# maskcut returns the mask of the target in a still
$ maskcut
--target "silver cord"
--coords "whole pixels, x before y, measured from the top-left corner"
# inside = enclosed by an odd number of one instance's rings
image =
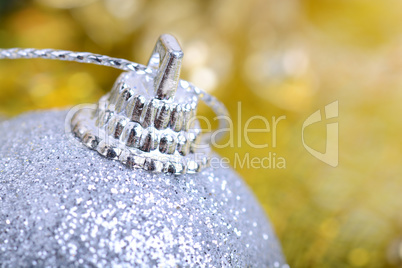
[[[62,50],[48,49],[38,49],[28,48],[24,49],[18,48],[12,48],[10,49],[0,49],[0,59],[28,59],[37,58],[57,60],[77,62],[83,63],[87,63],[104,66],[111,67],[122,70],[127,71],[132,71],[145,70],[146,66],[131,62],[124,59],[114,58],[102,55],[95,54],[86,52],[75,52]]]

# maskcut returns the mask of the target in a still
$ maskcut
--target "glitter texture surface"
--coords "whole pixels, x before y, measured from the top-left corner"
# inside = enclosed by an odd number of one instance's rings
[[[76,145],[64,130],[65,111],[50,111],[26,114],[14,119],[0,123],[0,267],[35,266],[129,267],[136,266],[186,267],[193,266],[220,267],[224,266],[247,267],[286,267],[278,242],[263,211],[246,185],[232,170],[227,168],[215,169],[208,168],[200,173],[177,176],[138,170],[130,170],[118,162],[106,159],[94,151]]]

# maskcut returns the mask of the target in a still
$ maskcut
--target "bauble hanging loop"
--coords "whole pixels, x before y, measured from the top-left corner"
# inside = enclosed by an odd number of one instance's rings
[[[157,98],[161,100],[169,100],[174,97],[177,89],[180,77],[181,64],[183,56],[182,50],[177,40],[173,36],[168,34],[163,34],[165,35],[161,35],[156,44],[153,52],[148,63],[148,67],[153,69],[157,69],[157,74],[154,80],[155,89]]]

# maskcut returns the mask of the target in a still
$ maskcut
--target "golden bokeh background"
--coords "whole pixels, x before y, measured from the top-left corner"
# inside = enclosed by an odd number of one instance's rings
[[[161,33],[171,33],[179,39],[185,54],[182,77],[207,90],[224,102],[232,115],[235,126],[235,145],[216,150],[235,164],[235,155],[263,158],[273,154],[286,160],[286,169],[270,168],[236,167],[237,171],[243,176],[265,208],[280,239],[287,259],[291,267],[402,267],[402,141],[402,2],[398,0],[246,0],[147,0],[38,0],[34,1],[12,0],[0,0],[0,48],[21,47],[52,48],[99,53],[146,63],[156,40]],[[69,106],[81,103],[92,103],[109,90],[120,72],[109,68],[75,63],[37,60],[0,60],[0,119],[37,109]],[[310,114],[335,101],[339,101],[339,117],[327,122],[339,122],[339,165],[334,168],[313,157],[303,147],[301,135],[302,124]],[[248,118],[256,115],[265,116],[271,123],[273,117],[287,116],[277,126],[276,147],[272,142],[272,133],[253,133],[249,136],[255,144],[269,143],[269,148],[256,149],[246,143],[243,134],[237,127],[245,125]],[[308,145],[323,152],[325,148],[326,121],[306,127],[305,140]],[[256,120],[251,125],[256,128],[264,127],[264,122]],[[207,110],[201,109],[202,114],[213,116]]]

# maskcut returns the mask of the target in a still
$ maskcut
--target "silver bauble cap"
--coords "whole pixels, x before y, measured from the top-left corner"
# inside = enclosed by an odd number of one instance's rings
[[[199,98],[193,93],[195,88],[189,83],[179,79],[183,52],[178,42],[173,36],[165,34],[159,38],[146,68],[123,73],[117,80],[111,92],[101,98],[96,109],[81,109],[74,116],[72,122],[72,129],[76,136],[88,147],[97,151],[102,155],[108,158],[118,160],[132,168],[143,168],[150,171],[178,174],[198,172],[209,165],[210,147],[199,148],[201,129],[195,116]]]

